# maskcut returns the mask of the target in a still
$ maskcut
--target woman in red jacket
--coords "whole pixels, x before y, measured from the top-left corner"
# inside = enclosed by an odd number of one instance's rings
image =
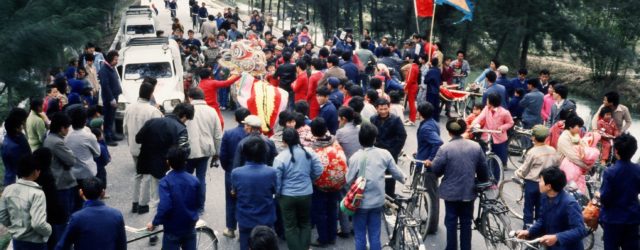
[[[409,107],[409,120],[404,121],[405,125],[411,125],[411,126],[415,125],[417,112],[416,105],[416,98],[418,91],[418,77],[420,72],[417,63],[406,64],[402,69],[402,71],[405,75],[406,83],[404,89],[407,96],[407,100]]]
[[[217,94],[219,88],[225,88],[229,87],[235,83],[240,77],[240,76],[232,72],[232,75],[228,79],[223,81],[215,80],[211,79],[211,71],[204,69],[199,72],[201,80],[198,87],[202,89],[205,95],[205,101],[208,105],[216,110],[220,119],[222,128],[224,128],[224,120],[220,110],[220,106],[218,102],[218,98]]]

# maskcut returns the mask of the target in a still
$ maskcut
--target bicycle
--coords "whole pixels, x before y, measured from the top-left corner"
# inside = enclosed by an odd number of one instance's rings
[[[410,163],[409,167],[412,178],[407,190],[402,191],[406,193],[411,193],[416,196],[411,201],[407,209],[414,218],[420,222],[419,231],[423,238],[427,237],[427,235],[437,232],[439,219],[439,201],[437,193],[438,178],[433,174],[429,168],[421,167],[416,167],[416,163],[421,161],[415,159],[415,153],[413,158],[408,157],[405,153],[401,154],[401,158],[407,158]]]
[[[388,196],[385,197],[385,208],[387,211],[391,210],[391,214],[384,213],[385,228],[389,236],[389,241],[384,245],[382,249],[403,250],[421,250],[425,249],[422,236],[418,231],[418,227],[420,227],[420,222],[419,222],[411,216],[407,214],[407,207],[415,197],[415,192],[411,197],[404,197],[396,196],[395,199]],[[389,228],[393,224],[393,231]]]
[[[514,177],[509,180],[506,180],[500,183],[499,188],[499,198],[508,208],[510,213],[515,217],[519,219],[523,219],[524,199],[524,181],[516,177]]]
[[[508,142],[508,147],[509,161],[513,167],[514,170],[518,168],[524,161],[525,156],[527,151],[532,147],[532,143],[530,143],[532,132],[530,129],[525,129],[519,126],[514,126],[512,133],[509,137]],[[508,167],[509,163],[504,167]]]
[[[509,219],[505,214],[509,211],[504,204],[498,200],[487,198],[485,192],[491,188],[494,184],[490,181],[485,183],[476,184],[476,192],[478,193],[479,201],[479,207],[476,218],[474,220],[475,229],[484,237],[486,245],[488,249],[512,249],[507,239],[508,234],[511,230],[511,224]]]
[[[521,239],[515,237],[516,232],[512,230],[509,234],[510,239],[509,237],[507,240],[513,243],[512,249],[529,250],[546,250],[546,247],[540,243],[540,239],[529,240]],[[517,249],[516,246],[520,246]]]
[[[207,250],[217,250],[219,241],[216,235],[215,231],[207,226],[206,222],[200,219],[196,223],[195,227],[196,233],[196,249]],[[164,232],[164,229],[160,229],[153,231],[147,231],[146,227],[144,228],[135,228],[125,225],[125,230],[128,232],[133,233],[140,236],[127,240],[127,244],[128,244],[153,236],[157,235]]]
[[[472,129],[472,133],[474,134],[474,141],[478,142],[485,151],[486,156],[487,166],[492,176],[493,174],[493,169],[499,169],[499,178],[493,177],[498,185],[500,183],[504,180],[504,171],[502,161],[492,150],[493,142],[492,138],[492,134],[501,133],[503,132],[498,130],[478,129]],[[480,138],[479,133],[487,133],[489,137],[487,142],[485,142]]]

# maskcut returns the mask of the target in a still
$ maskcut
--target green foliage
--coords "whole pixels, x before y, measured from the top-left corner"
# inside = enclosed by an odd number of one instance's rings
[[[46,81],[47,69],[66,61],[62,54],[65,48],[80,48],[88,41],[92,41],[99,37],[104,29],[104,23],[117,0],[2,0],[0,4],[0,44],[4,45],[0,53],[0,82],[4,82],[4,86],[0,90],[0,96],[10,91],[11,95],[6,99],[8,106],[13,106],[18,101],[28,97],[42,88],[42,82]]]

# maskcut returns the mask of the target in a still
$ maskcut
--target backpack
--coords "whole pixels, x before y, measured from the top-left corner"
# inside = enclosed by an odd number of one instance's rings
[[[367,182],[365,174],[366,172],[366,154],[365,158],[362,162],[359,169],[357,178],[352,184],[349,190],[345,196],[340,203],[340,211],[350,216],[354,215],[357,210],[360,206],[362,201],[364,198],[364,192],[366,188],[366,182]]]
[[[319,157],[324,166],[324,169],[322,173],[314,182],[317,188],[326,192],[334,192],[339,190],[346,184],[346,172],[347,168],[346,163],[346,156],[337,142],[333,142],[332,146],[313,149]]]

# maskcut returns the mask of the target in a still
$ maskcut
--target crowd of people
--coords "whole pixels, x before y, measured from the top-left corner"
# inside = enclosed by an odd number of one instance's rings
[[[630,110],[621,104],[618,92],[607,93],[587,132],[565,85],[551,79],[549,70],[541,70],[536,78],[528,78],[528,69],[520,69],[514,79],[508,79],[509,69],[495,58],[476,81],[466,82],[471,70],[464,51],[457,51],[452,59],[439,43],[429,44],[424,36],[415,34],[399,48],[386,35],[377,43],[366,31],[357,47],[351,30],[344,30],[315,47],[303,20],[278,38],[273,32],[273,19],[254,11],[245,34],[238,31],[239,10],[225,9],[224,14],[210,15],[204,2],[189,1],[193,27],[184,38],[184,27],[175,16],[176,1],[164,1],[173,18],[171,38],[179,43],[186,71],[198,78],[198,84],[186,85],[186,99],[170,112],[163,114],[154,100],[155,79],[147,76],[140,86],[138,100],[127,107],[123,121],[123,136],[116,134],[114,119],[121,88],[117,71],[118,51],[103,53],[92,44],[64,70],[52,70],[44,98],[30,98],[29,111],[14,107],[3,124],[6,131],[2,144],[2,159],[5,167],[4,190],[0,203],[0,222],[9,228],[15,249],[90,249],[98,245],[105,249],[126,249],[123,214],[101,202],[107,195],[109,147],[126,138],[135,170],[131,213],[156,213],[147,230],[164,227],[163,249],[195,249],[195,224],[205,210],[207,168],[220,165],[225,173],[225,237],[235,238],[237,231],[241,249],[277,249],[277,237],[285,240],[289,250],[331,246],[339,238],[354,238],[355,250],[381,249],[381,222],[385,195],[396,196],[396,182],[404,183],[407,177],[396,164],[408,137],[405,126],[417,126],[417,166],[428,168],[441,179],[437,193],[445,205],[446,249],[471,249],[471,225],[476,195],[474,182],[499,181],[500,170],[487,168],[484,148],[477,141],[493,140],[492,149],[506,166],[508,155],[507,141],[515,123],[532,130],[531,147],[515,175],[525,180],[524,230],[517,232],[519,238],[538,238],[551,249],[581,249],[586,232],[578,202],[564,191],[566,183],[574,183],[584,192],[586,175],[597,162],[606,166],[600,196],[605,249],[638,249],[638,227],[640,223],[640,166],[630,161],[637,148],[637,140],[627,132],[631,123]],[[277,126],[263,134],[263,120],[230,99],[229,87],[239,79],[239,74],[218,64],[222,51],[243,38],[263,48],[267,63],[266,81],[289,92],[289,108],[279,113]],[[441,103],[440,88],[478,89],[483,98],[466,120],[450,115],[450,103]],[[359,177],[367,181],[362,202],[352,215],[339,206]],[[222,111],[233,108],[237,127],[224,129]],[[445,142],[439,130],[442,110],[448,119],[444,125],[452,140]],[[475,135],[474,127],[500,131],[491,135]],[[406,120],[403,99],[409,106]],[[310,238],[314,225],[318,238]]]

